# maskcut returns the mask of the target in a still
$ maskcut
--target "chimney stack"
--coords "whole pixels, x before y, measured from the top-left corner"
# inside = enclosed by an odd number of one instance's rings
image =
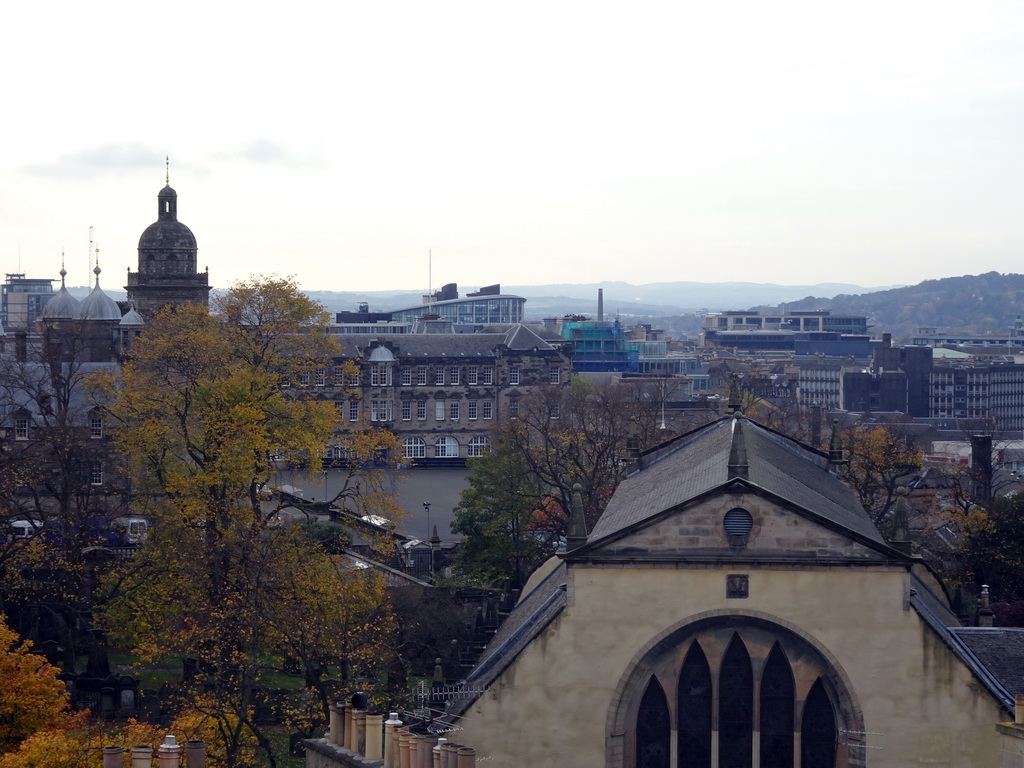
[[[604,320],[603,295],[603,289],[599,287],[598,292],[597,319],[599,322]]]
[[[987,584],[982,586],[980,598],[980,606],[978,612],[978,627],[993,628],[993,618],[994,614],[991,608],[990,603],[989,589]]]

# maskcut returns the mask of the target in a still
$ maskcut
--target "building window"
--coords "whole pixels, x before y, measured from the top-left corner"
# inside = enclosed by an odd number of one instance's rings
[[[435,377],[434,381],[435,385],[439,386],[443,386],[445,382],[445,370],[443,366],[437,366],[435,369]]]
[[[668,704],[661,686],[656,679],[652,677],[641,701],[637,717],[637,736],[636,765],[646,768],[670,768],[671,737]]]
[[[479,370],[478,366],[467,366],[467,385],[476,386],[479,381]]]
[[[392,400],[371,400],[371,421],[377,422],[392,421]]]
[[[404,457],[410,459],[425,458],[426,454],[426,443],[422,438],[416,437],[409,437],[403,443],[403,451]]]
[[[381,387],[382,386],[390,386],[392,382],[391,367],[389,364],[374,364],[371,369],[371,386]]]
[[[349,372],[346,377],[348,387],[358,387],[360,384],[360,374],[358,368],[356,368]]]
[[[472,421],[473,420],[478,420],[479,404],[477,400],[469,400],[467,403],[467,419]]]
[[[443,436],[438,438],[435,444],[435,456],[438,458],[457,458],[459,455],[459,446],[456,440],[449,436]]]
[[[401,384],[405,386],[412,385],[413,379],[413,370],[410,366],[406,366],[401,369]]]
[[[454,366],[449,368],[448,381],[449,385],[456,385],[460,384],[461,379],[460,374],[460,367]]]
[[[481,401],[481,415],[484,420],[489,420],[493,419],[494,411],[494,401],[489,399]]]
[[[494,371],[493,367],[484,367],[481,371],[481,384],[486,385],[492,385],[494,378]]]
[[[305,387],[309,387],[311,378],[309,371],[304,371],[300,373],[298,379],[300,386]]]
[[[348,420],[352,422],[359,420],[360,410],[360,401],[354,399],[348,401]]]
[[[344,386],[345,378],[344,366],[340,365],[336,365],[333,369],[333,382],[335,387]]]
[[[509,399],[509,418],[518,418],[520,413],[520,409],[519,398],[513,397]]]
[[[29,436],[29,420],[26,418],[17,418],[14,423],[14,435],[16,440],[27,440]]]
[[[101,416],[97,415],[90,415],[89,432],[91,439],[101,439],[103,436],[103,420]]]
[[[456,400],[449,401],[449,420],[454,421],[459,421],[460,413],[460,402]]]
[[[509,370],[509,385],[519,385],[521,381],[521,367],[518,365],[512,365]]]
[[[403,421],[407,421],[411,420],[412,416],[412,400],[404,400],[401,405],[402,419]]]
[[[561,369],[557,367],[553,367],[549,369],[549,383],[554,385],[560,384],[561,376]]]
[[[490,445],[488,437],[481,435],[477,436],[474,436],[470,441],[468,448],[468,457],[480,457],[488,453],[489,453]]]
[[[560,418],[560,405],[557,401],[549,404],[548,411],[550,420],[556,420]]]
[[[417,420],[425,420],[427,417],[427,404],[425,400],[418,400],[416,404],[416,416]]]
[[[845,698],[840,679],[822,658],[803,641],[784,630],[776,633],[761,625],[754,630],[735,625],[733,618],[720,625],[701,630],[680,645],[667,644],[652,653],[658,655],[637,680],[636,695],[641,697],[634,715],[634,748],[623,764],[629,768],[666,768],[677,763],[669,759],[669,750],[676,752],[678,765],[697,768],[759,765],[763,768],[826,767],[848,763],[850,745],[836,739],[839,727],[853,733],[864,727],[859,722],[839,722],[835,712]],[[662,689],[673,669],[678,669],[675,690]],[[798,689],[794,672],[797,667],[811,685]],[[677,667],[680,651],[685,651],[681,668]],[[673,733],[670,723],[678,724]]]
[[[417,385],[422,386],[427,385],[428,381],[428,372],[426,366],[417,366],[416,372],[417,378]]]
[[[435,400],[435,421],[441,421],[445,420],[445,406],[446,404],[444,400]]]
[[[90,463],[90,485],[95,486],[101,486],[103,483],[103,467],[102,462],[94,461]]]
[[[326,370],[323,368],[318,368],[316,371],[316,386],[321,388],[326,386]]]

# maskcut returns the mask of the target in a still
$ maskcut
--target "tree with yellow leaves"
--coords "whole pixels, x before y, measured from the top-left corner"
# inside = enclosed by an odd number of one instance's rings
[[[899,425],[885,426],[865,426],[851,427],[842,437],[849,461],[845,478],[877,526],[885,520],[895,501],[898,487],[906,484],[922,468],[923,452],[913,447],[899,430]]]
[[[136,508],[154,520],[151,534],[134,558],[107,583],[110,601],[101,617],[113,637],[146,659],[192,658],[197,672],[191,705],[218,723],[218,736],[227,768],[249,764],[244,745],[253,738],[273,766],[270,743],[253,714],[263,695],[261,677],[281,665],[284,652],[296,653],[317,670],[309,676],[319,681],[323,667],[361,660],[372,661],[391,627],[383,590],[375,576],[355,573],[343,560],[304,536],[301,525],[281,525],[272,487],[276,456],[317,468],[325,446],[347,440],[386,451],[394,438],[384,431],[339,438],[334,404],[296,395],[286,384],[332,363],[339,350],[325,328],[327,317],[322,307],[301,294],[293,280],[272,277],[241,282],[217,299],[211,313],[201,306],[185,305],[158,313],[135,342],[119,376],[99,383],[111,399],[108,412],[136,494]]]
[[[68,693],[64,683],[57,678],[58,670],[46,662],[43,657],[31,652],[31,642],[18,643],[16,634],[5,624],[4,617],[0,615],[0,703],[0,754],[8,752],[17,747],[27,737],[58,719],[67,704]]]

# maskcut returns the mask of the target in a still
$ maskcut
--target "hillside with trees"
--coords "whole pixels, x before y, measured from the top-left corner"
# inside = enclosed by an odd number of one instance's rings
[[[961,333],[1004,335],[1018,314],[1024,314],[1024,274],[989,273],[923,281],[917,285],[857,295],[840,294],[831,298],[809,297],[777,307],[760,307],[774,312],[784,307],[787,311],[819,309],[830,309],[837,314],[866,315],[874,333],[891,332],[896,340],[908,339],[919,327],[928,326]]]

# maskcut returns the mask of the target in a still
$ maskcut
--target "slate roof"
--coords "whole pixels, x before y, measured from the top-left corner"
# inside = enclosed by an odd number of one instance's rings
[[[562,561],[529,593],[523,597],[500,627],[483,652],[477,665],[463,683],[467,691],[481,691],[489,686],[544,629],[562,610],[566,604],[567,565]],[[445,715],[446,719],[461,716],[476,699],[476,695],[457,696]]]
[[[359,334],[341,334],[337,337],[347,354],[364,356],[371,345],[371,341],[387,341],[394,350],[397,358],[401,360],[435,357],[494,357],[496,348],[502,345],[513,351],[556,351],[554,347],[531,330],[521,325],[514,325],[507,332],[495,333],[411,334],[398,334],[378,339]]]
[[[1006,691],[1009,698],[1024,692],[1024,628],[998,628],[959,627],[950,629],[952,633],[963,642]]]
[[[962,627],[944,602],[932,593],[920,579],[912,577],[911,605],[924,621],[940,638],[955,656],[970,670],[985,689],[1009,712],[1014,712],[1014,697],[1018,691],[1024,693],[1024,629]]]
[[[830,470],[827,455],[742,417],[728,416],[641,454],[641,467],[623,481],[588,537],[588,545],[623,532],[651,518],[722,486],[730,481],[730,456],[740,443],[746,467],[746,483],[827,519],[862,538],[888,548],[879,532],[849,488]]]

